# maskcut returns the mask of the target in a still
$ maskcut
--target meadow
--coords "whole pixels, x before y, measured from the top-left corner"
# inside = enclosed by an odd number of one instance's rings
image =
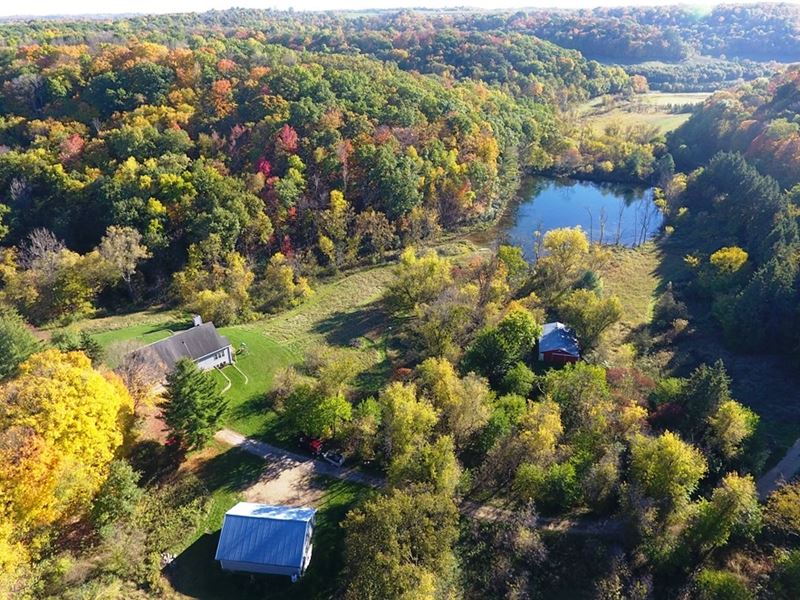
[[[637,95],[630,99],[603,97],[593,99],[578,107],[578,116],[595,130],[600,132],[613,123],[624,127],[641,125],[639,126],[656,127],[663,134],[673,131],[689,119],[692,111],[674,112],[678,107],[686,107],[703,102],[710,94],[702,92],[692,93],[678,93],[650,92],[645,94]]]

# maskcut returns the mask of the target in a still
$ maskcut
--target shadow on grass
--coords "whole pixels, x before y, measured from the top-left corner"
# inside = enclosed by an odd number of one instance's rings
[[[204,534],[182,553],[165,569],[164,573],[176,591],[189,597],[201,599],[222,599],[226,598],[249,599],[284,598],[292,597],[292,585],[289,578],[222,571],[218,562],[214,559],[219,538],[219,531],[212,534]]]
[[[344,346],[352,344],[354,340],[367,336],[371,333],[383,330],[388,318],[377,301],[355,311],[339,311],[316,323],[312,330],[317,333],[325,335],[326,341],[332,345]]]
[[[198,475],[211,493],[220,491],[236,492],[241,491],[258,480],[264,470],[266,465],[264,460],[235,448],[231,448],[225,452],[215,456],[204,463],[198,470]]]
[[[237,421],[247,419],[258,415],[262,415],[268,412],[271,408],[268,396],[264,393],[254,392],[251,396],[240,403],[228,407],[226,415],[227,419]]]

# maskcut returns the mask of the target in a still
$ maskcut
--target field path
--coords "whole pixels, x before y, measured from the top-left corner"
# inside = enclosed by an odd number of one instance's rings
[[[757,483],[757,488],[760,498],[764,500],[784,481],[790,481],[800,470],[800,438],[794,444],[787,452],[780,462],[760,477]]]

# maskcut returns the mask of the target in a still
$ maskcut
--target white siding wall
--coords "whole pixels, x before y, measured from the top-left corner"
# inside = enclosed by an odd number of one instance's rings
[[[211,354],[196,361],[196,363],[201,370],[209,370],[218,367],[224,366],[233,363],[233,357],[231,347],[229,346],[215,353]]]

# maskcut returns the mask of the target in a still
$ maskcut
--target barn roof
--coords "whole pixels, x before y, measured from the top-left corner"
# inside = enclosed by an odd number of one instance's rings
[[[316,511],[310,508],[297,508],[240,502],[225,514],[215,559],[274,566],[302,568],[307,528]]]
[[[562,351],[575,356],[580,356],[580,351],[578,341],[572,329],[560,322],[554,322],[543,325],[542,334],[539,340],[539,353],[555,351]]]
[[[213,323],[209,322],[198,325],[146,346],[139,351],[151,356],[157,362],[163,364],[165,369],[170,370],[179,359],[186,358],[196,360],[230,346],[230,342],[226,337],[219,334]]]

